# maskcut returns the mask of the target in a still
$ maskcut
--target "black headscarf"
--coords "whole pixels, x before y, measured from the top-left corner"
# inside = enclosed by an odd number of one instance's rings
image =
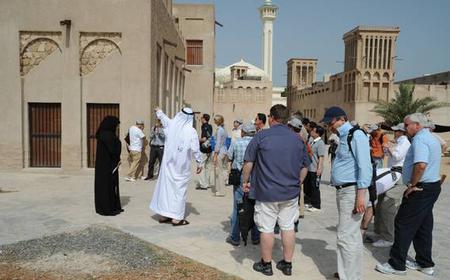
[[[99,126],[98,130],[97,130],[96,134],[97,138],[101,132],[106,131],[115,133],[118,125],[120,124],[120,122],[118,118],[114,116],[106,116],[102,121]]]

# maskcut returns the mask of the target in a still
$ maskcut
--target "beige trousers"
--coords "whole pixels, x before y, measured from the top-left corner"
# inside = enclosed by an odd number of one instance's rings
[[[129,156],[130,167],[128,175],[128,177],[132,178],[137,179],[138,174],[137,173],[141,158],[141,152],[130,151]]]
[[[218,162],[216,166],[214,166],[214,181],[215,191],[216,195],[225,195],[225,181],[227,169],[227,165],[226,158],[224,154],[219,154],[218,157]]]

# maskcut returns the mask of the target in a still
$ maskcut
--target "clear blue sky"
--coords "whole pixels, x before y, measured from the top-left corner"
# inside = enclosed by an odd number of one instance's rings
[[[343,65],[335,61],[342,61],[344,55],[343,34],[358,25],[370,25],[399,26],[401,31],[398,39],[397,54],[401,60],[396,62],[396,80],[400,80],[437,72],[450,71],[450,0],[380,0],[374,1],[361,0],[272,0],[280,9],[274,25],[273,76],[275,86],[286,86],[286,61],[293,57],[318,58],[318,79],[322,79],[323,74],[342,72]],[[216,68],[237,62],[240,58],[261,67],[261,39],[262,25],[257,8],[265,1],[259,0],[175,0],[174,3],[213,3],[216,7],[216,20],[225,26],[216,28]]]

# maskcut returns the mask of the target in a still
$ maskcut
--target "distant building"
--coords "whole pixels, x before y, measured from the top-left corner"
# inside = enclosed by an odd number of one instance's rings
[[[214,113],[224,115],[227,128],[231,128],[234,120],[240,118],[246,121],[254,120],[257,113],[263,113],[267,115],[270,109],[273,104],[286,104],[286,98],[280,95],[285,89],[281,87],[273,87],[272,81],[273,57],[273,24],[277,16],[278,7],[273,4],[271,0],[264,0],[263,4],[259,9],[260,16],[262,23],[262,48],[261,52],[262,56],[261,61],[262,69],[241,59],[240,61],[225,67],[216,69],[216,78],[214,96]]]
[[[317,59],[290,59],[287,63],[288,72],[287,85],[287,103],[290,110],[295,111],[300,110],[306,117],[318,120],[322,117],[327,108],[334,106],[340,106],[346,111],[350,119],[355,119],[362,123],[372,122],[380,119],[371,110],[374,105],[374,101],[382,100],[386,101],[393,97],[394,91],[393,81],[395,73],[396,41],[400,31],[398,27],[373,27],[359,26],[344,34],[343,38],[345,46],[344,65],[344,71],[330,76],[323,82],[316,82]]]
[[[412,84],[427,85],[449,85],[450,83],[450,71],[446,71],[446,72],[437,73],[433,74],[425,74],[422,76],[408,79],[400,81],[395,82],[395,84],[406,83]]]
[[[263,113],[267,114],[272,104],[272,83],[265,71],[241,59],[240,61],[231,65],[216,70],[216,81],[214,97],[214,112],[223,115],[225,119],[226,127],[231,128],[234,120],[240,118],[246,121],[254,120],[257,113]]]
[[[171,0],[135,0],[132,4],[125,1],[93,0],[60,1],[40,0],[18,0],[14,1],[0,1],[0,32],[2,36],[0,58],[0,109],[2,113],[0,120],[0,169],[40,168],[44,167],[60,169],[66,171],[94,167],[96,143],[95,133],[104,115],[114,115],[120,118],[120,138],[124,139],[128,128],[138,119],[145,120],[147,135],[154,120],[153,107],[160,106],[170,117],[180,110],[185,102],[192,103],[204,98],[212,106],[214,51],[214,6],[184,5],[181,12],[178,4],[174,8],[177,12],[178,24],[175,19]],[[122,158],[126,159],[126,151],[124,147]],[[202,108],[208,107],[205,103],[199,103]],[[188,37],[184,38],[180,28]],[[199,87],[206,91],[198,91]]]

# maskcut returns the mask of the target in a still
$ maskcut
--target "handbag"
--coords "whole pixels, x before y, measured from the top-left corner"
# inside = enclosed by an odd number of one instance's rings
[[[239,186],[241,183],[241,170],[232,168],[229,174],[228,180],[228,184],[234,186]]]

